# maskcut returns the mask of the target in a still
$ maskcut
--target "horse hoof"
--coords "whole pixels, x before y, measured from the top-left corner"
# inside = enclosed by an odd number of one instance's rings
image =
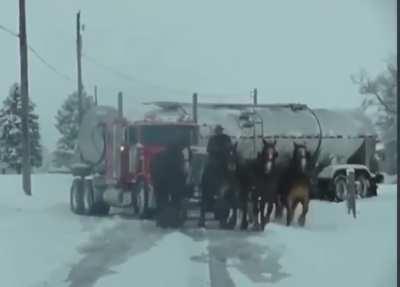
[[[299,219],[298,224],[300,225],[298,226],[304,227],[305,225],[305,219]]]

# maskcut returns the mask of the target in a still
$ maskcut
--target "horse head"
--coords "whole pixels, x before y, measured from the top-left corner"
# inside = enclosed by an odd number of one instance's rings
[[[259,160],[261,163],[263,167],[263,171],[265,175],[266,175],[270,174],[273,169],[275,165],[276,158],[278,157],[278,153],[276,148],[276,144],[277,142],[275,139],[274,142],[267,142],[267,141],[263,139],[263,148],[260,154],[259,155]]]
[[[304,173],[306,171],[311,159],[311,154],[309,150],[308,150],[305,142],[300,144],[295,142],[293,142],[294,147],[292,159],[294,166],[295,167],[297,171]]]

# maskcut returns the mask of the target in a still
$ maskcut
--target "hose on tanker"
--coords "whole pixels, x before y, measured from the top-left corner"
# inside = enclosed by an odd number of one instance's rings
[[[320,155],[320,152],[322,143],[323,135],[322,126],[318,117],[314,111],[314,110],[309,107],[306,105],[293,104],[290,107],[292,111],[304,110],[304,109],[311,113],[311,114],[316,121],[319,129],[318,143],[317,147],[312,156],[312,165],[314,168],[316,164]]]
[[[319,119],[315,112],[310,108],[307,105],[306,108],[312,115],[316,121],[318,126],[319,132],[318,146],[317,147],[312,156],[311,163],[312,168],[311,177],[311,193],[315,195],[318,194],[318,184],[317,177],[318,171],[317,162],[320,155],[320,153],[322,142],[323,136],[322,127]]]
[[[314,111],[310,108],[307,106],[306,108],[312,115],[315,119],[317,123],[319,131],[318,145],[312,157],[312,164],[315,168],[315,166],[320,155],[320,152],[322,143],[323,135],[322,126],[318,117]]]

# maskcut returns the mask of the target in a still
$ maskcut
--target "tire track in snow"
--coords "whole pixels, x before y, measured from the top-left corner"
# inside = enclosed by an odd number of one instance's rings
[[[278,248],[274,248],[249,241],[250,238],[260,236],[256,233],[251,234],[244,232],[207,230],[203,232],[193,231],[186,232],[195,240],[208,240],[208,254],[194,257],[192,260],[208,263],[209,268],[211,287],[234,287],[235,285],[229,270],[233,268],[247,277],[251,282],[258,283],[275,283],[289,276],[290,275],[282,271],[282,267],[279,263],[279,260],[282,255],[282,250]]]
[[[100,278],[108,275],[114,273],[111,269],[112,267],[123,263],[133,256],[145,252],[151,248],[164,236],[168,234],[164,231],[160,230],[154,226],[154,222],[145,222],[129,220],[123,220],[113,227],[106,230],[99,235],[95,236],[86,244],[79,248],[79,252],[85,256],[76,264],[73,265],[66,280],[69,284],[69,287],[94,287],[96,283]]]

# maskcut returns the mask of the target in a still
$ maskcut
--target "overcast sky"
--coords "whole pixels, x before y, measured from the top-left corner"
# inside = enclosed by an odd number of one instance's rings
[[[27,0],[28,41],[33,47],[61,72],[73,79],[66,80],[48,69],[31,54],[29,56],[30,96],[37,105],[42,131],[43,143],[50,148],[54,147],[58,134],[54,127],[54,115],[67,95],[76,89],[75,13],[80,9],[82,13],[84,54],[133,77],[137,80],[128,81],[87,61],[83,60],[83,76],[85,88],[91,93],[95,84],[99,85],[99,99],[101,104],[115,105],[117,91],[124,91],[127,111],[135,111],[139,103],[147,99],[190,100],[191,92],[199,92],[200,101],[250,101],[250,89],[257,87],[259,91],[259,102],[302,102],[315,107],[354,107],[359,105],[361,98],[349,76],[363,68],[373,75],[383,69],[385,59],[396,52],[396,5],[394,0],[308,0],[298,1],[276,0],[250,0],[246,1],[210,0],[195,1],[183,0],[63,0]],[[18,40],[0,30],[0,101],[4,100],[12,83],[19,80]],[[18,27],[18,0],[0,0],[0,24],[16,31]]]

